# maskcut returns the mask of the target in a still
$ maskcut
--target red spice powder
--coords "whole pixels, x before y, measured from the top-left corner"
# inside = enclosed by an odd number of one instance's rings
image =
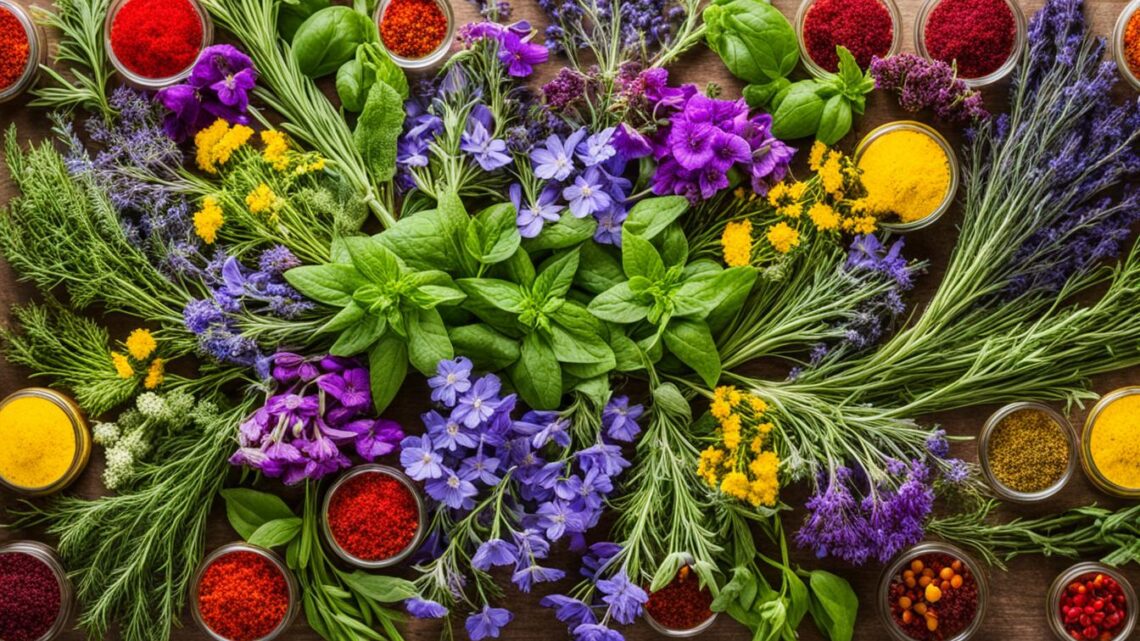
[[[201,17],[189,0],[130,0],[116,13],[111,30],[111,46],[116,57],[129,70],[145,78],[156,79],[171,77],[183,71],[195,62],[202,48],[204,26]]]
[[[384,10],[379,26],[381,37],[386,48],[392,53],[403,58],[414,59],[423,58],[437,49],[445,38],[448,27],[448,19],[435,0],[392,0]]]
[[[19,80],[26,69],[30,53],[30,44],[27,32],[21,22],[14,13],[6,8],[0,8],[0,89],[5,89],[11,86]]]
[[[38,558],[22,552],[0,553],[0,639],[7,641],[34,641],[40,638],[52,627],[61,610],[61,591],[59,583],[51,568]]]
[[[338,488],[329,503],[328,518],[329,527],[334,540],[349,555],[367,561],[381,561],[398,555],[410,545],[418,530],[420,514],[414,496],[402,482],[386,473],[369,472],[354,476]]]
[[[289,604],[289,592],[285,576],[273,562],[260,554],[249,551],[235,551],[219,557],[206,568],[198,585],[198,608],[204,622],[213,632],[231,641],[254,641],[270,634],[285,618]]]
[[[713,599],[711,592],[706,588],[700,588],[698,576],[686,566],[681,569],[675,579],[665,587],[651,594],[645,607],[650,616],[667,629],[680,631],[693,629],[714,615],[710,609]]]
[[[812,61],[827,71],[836,72],[838,68],[837,46],[845,46],[863,69],[869,67],[873,56],[883,57],[889,53],[894,37],[893,25],[890,12],[880,0],[819,0],[810,7],[804,21],[803,34],[805,47]]]
[[[924,34],[926,49],[932,58],[949,63],[956,63],[959,76],[965,78],[980,78],[993,73],[1005,63],[1012,54],[1016,38],[1016,22],[1013,12],[1004,0],[942,0],[928,16]]]

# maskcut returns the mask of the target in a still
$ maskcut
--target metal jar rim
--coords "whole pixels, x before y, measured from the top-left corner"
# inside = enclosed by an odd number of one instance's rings
[[[1104,574],[1110,577],[1120,585],[1127,604],[1125,621],[1112,641],[1128,639],[1136,628],[1138,615],[1137,606],[1137,596],[1129,581],[1117,570],[1101,563],[1091,562],[1082,562],[1070,567],[1056,577],[1050,587],[1046,599],[1047,616],[1050,628],[1060,641],[1071,641],[1071,637],[1065,633],[1064,626],[1059,613],[1060,599],[1067,585],[1078,577],[1088,574],[1097,573]]]
[[[331,550],[342,560],[354,566],[366,569],[382,569],[396,565],[404,561],[418,549],[426,535],[427,525],[427,514],[426,505],[419,490],[414,481],[401,471],[393,467],[379,464],[366,464],[351,468],[338,477],[325,494],[321,510],[321,525],[323,537]],[[374,561],[359,558],[346,551],[336,540],[331,531],[329,520],[329,512],[333,496],[347,481],[365,474],[384,474],[398,480],[412,496],[416,504],[418,515],[417,529],[412,539],[404,549],[396,555],[388,558]]]
[[[35,488],[19,486],[0,476],[0,487],[21,495],[35,497],[50,495],[65,488],[73,482],[87,465],[91,451],[91,436],[81,410],[70,398],[54,390],[38,387],[30,387],[15,392],[0,400],[0,410],[11,401],[21,398],[30,397],[46,400],[57,406],[68,418],[71,424],[75,441],[75,452],[67,470],[63,476],[44,486]]]
[[[1047,405],[1034,402],[1019,402],[1006,405],[991,415],[984,425],[978,438],[979,461],[983,475],[994,492],[1004,499],[1021,503],[1034,503],[1043,501],[1055,495],[1063,489],[1075,474],[1078,464],[1078,437],[1071,423],[1063,416]],[[1004,419],[1017,412],[1026,410],[1033,410],[1042,412],[1055,422],[1066,440],[1068,455],[1068,461],[1065,469],[1059,479],[1047,488],[1034,492],[1023,492],[1007,486],[997,478],[989,463],[990,443],[993,432]]]
[[[288,595],[288,605],[284,616],[277,626],[268,634],[256,641],[270,641],[277,638],[290,627],[299,613],[300,589],[295,576],[282,559],[273,551],[244,542],[234,542],[219,547],[204,558],[197,568],[191,584],[190,601],[190,609],[193,620],[201,629],[215,641],[231,641],[215,631],[205,622],[199,608],[199,587],[204,573],[214,562],[223,557],[236,552],[248,552],[256,554],[270,561],[281,573],[286,583]]]

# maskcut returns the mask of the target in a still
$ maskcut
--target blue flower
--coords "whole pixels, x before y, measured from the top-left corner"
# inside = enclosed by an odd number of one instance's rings
[[[620,447],[615,445],[597,444],[578,453],[579,463],[586,472],[597,467],[604,475],[611,477],[618,476],[622,470],[630,466],[629,462],[622,457]]]
[[[446,607],[434,601],[417,598],[405,600],[404,605],[407,612],[416,618],[422,619],[433,618],[442,618],[447,615],[448,611]]]
[[[606,185],[601,176],[601,172],[595,167],[591,167],[582,175],[575,178],[574,183],[564,188],[562,194],[569,203],[570,211],[574,217],[581,218],[600,212],[611,206],[613,200],[611,196],[606,190]]]
[[[473,448],[478,444],[475,436],[470,430],[453,418],[446,419],[433,409],[422,416],[423,421],[427,429],[427,433],[433,440],[434,448],[438,451],[446,450],[453,453],[460,448]]]
[[[520,421],[514,422],[514,429],[518,434],[532,436],[532,446],[536,449],[540,449],[552,441],[562,447],[568,447],[571,442],[571,437],[568,431],[569,421],[561,417],[560,413],[552,411],[530,411],[525,414]]]
[[[511,622],[513,616],[508,610],[499,608],[492,608],[488,605],[484,605],[483,610],[471,615],[466,619],[465,626],[471,641],[479,641],[485,638],[498,638],[501,629]]]
[[[540,606],[554,609],[556,618],[560,621],[575,627],[584,624],[591,624],[596,623],[596,617],[591,607],[579,600],[562,595],[549,595],[540,600]]]
[[[581,531],[584,527],[584,521],[580,514],[571,509],[566,502],[556,500],[547,502],[540,505],[536,513],[538,517],[537,526],[545,531],[547,538],[552,541],[557,541],[569,531]]]
[[[628,396],[620,396],[612,399],[603,410],[602,421],[609,437],[615,440],[625,442],[632,442],[641,430],[636,420],[644,413],[644,407],[640,405],[630,405]]]
[[[428,479],[437,479],[443,476],[442,458],[434,450],[429,436],[425,435],[421,437],[410,436],[401,441],[401,448],[400,461],[406,472],[413,480],[422,481]]]
[[[471,361],[463,356],[453,360],[441,360],[437,366],[437,375],[429,378],[428,384],[432,389],[431,398],[432,402],[441,402],[448,407],[455,407],[457,393],[466,393],[472,385],[469,379],[473,366]]]
[[[555,134],[547,138],[544,148],[535,148],[530,155],[534,168],[534,172],[537,177],[546,180],[562,181],[567,179],[575,169],[574,150],[586,134],[586,130],[582,128],[569,135],[564,142]]]
[[[558,569],[543,567],[533,564],[526,567],[521,567],[516,569],[512,576],[512,581],[521,592],[530,593],[534,583],[552,582],[560,580],[565,577],[565,572]]]
[[[547,185],[540,193],[537,201],[524,208],[522,201],[521,185],[516,183],[511,185],[509,192],[511,200],[517,210],[517,224],[520,235],[524,238],[534,238],[540,234],[546,223],[556,223],[560,220],[562,211],[566,206],[556,202],[560,192],[554,185]]]
[[[584,623],[574,628],[573,633],[576,641],[624,641],[624,638],[620,632],[613,630],[602,624],[588,623]]]
[[[460,150],[472,155],[476,161],[484,171],[490,172],[512,163],[512,157],[507,153],[507,145],[505,141],[493,138],[485,125],[477,119],[472,119],[468,127],[461,136]]]
[[[510,542],[500,539],[493,539],[482,543],[470,560],[474,568],[485,572],[492,567],[509,565],[518,562],[518,548]]]
[[[463,479],[450,469],[442,468],[442,473],[440,477],[429,480],[425,485],[425,490],[428,495],[453,509],[470,509],[474,507],[474,502],[471,497],[477,495],[477,490],[472,483]]]
[[[461,478],[473,482],[479,480],[489,487],[493,486],[499,483],[501,479],[494,474],[500,467],[500,459],[485,456],[481,450],[475,455],[465,459],[461,462],[458,473]]]
[[[591,135],[578,146],[577,153],[578,157],[586,167],[591,167],[605,162],[615,156],[617,152],[611,141],[616,129],[612,126],[598,133]]]
[[[499,404],[498,394],[501,388],[501,384],[498,378],[492,375],[486,375],[478,380],[469,392],[461,397],[451,416],[453,420],[459,421],[470,428],[475,428],[481,423],[491,418]]]
[[[648,594],[641,588],[630,581],[623,569],[609,580],[599,580],[596,585],[599,591],[606,595],[601,599],[610,606],[610,613],[616,621],[626,625],[632,624],[641,613],[642,607],[648,600]]]
[[[594,241],[600,244],[614,245],[618,247],[622,247],[622,235],[623,225],[628,215],[624,206],[613,206],[605,211],[594,214],[598,224],[594,237]]]

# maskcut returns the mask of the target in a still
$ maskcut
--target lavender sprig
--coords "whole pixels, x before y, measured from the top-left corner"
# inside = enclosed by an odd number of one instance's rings
[[[900,106],[907,111],[916,112],[926,109],[933,110],[938,117],[950,123],[965,125],[989,118],[989,114],[984,107],[982,95],[958,78],[954,68],[942,61],[931,60],[912,54],[901,54],[885,58],[874,57],[869,71],[876,81],[876,88],[897,94]]]

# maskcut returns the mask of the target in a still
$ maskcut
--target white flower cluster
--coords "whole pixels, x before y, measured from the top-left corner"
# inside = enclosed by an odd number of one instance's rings
[[[194,420],[214,411],[213,405],[197,404],[190,394],[178,390],[162,395],[151,392],[143,393],[137,398],[135,408],[123,412],[114,423],[101,422],[96,424],[93,431],[93,440],[105,448],[105,467],[103,478],[106,488],[113,490],[126,486],[137,474],[139,464],[154,448],[156,438],[185,428]]]

